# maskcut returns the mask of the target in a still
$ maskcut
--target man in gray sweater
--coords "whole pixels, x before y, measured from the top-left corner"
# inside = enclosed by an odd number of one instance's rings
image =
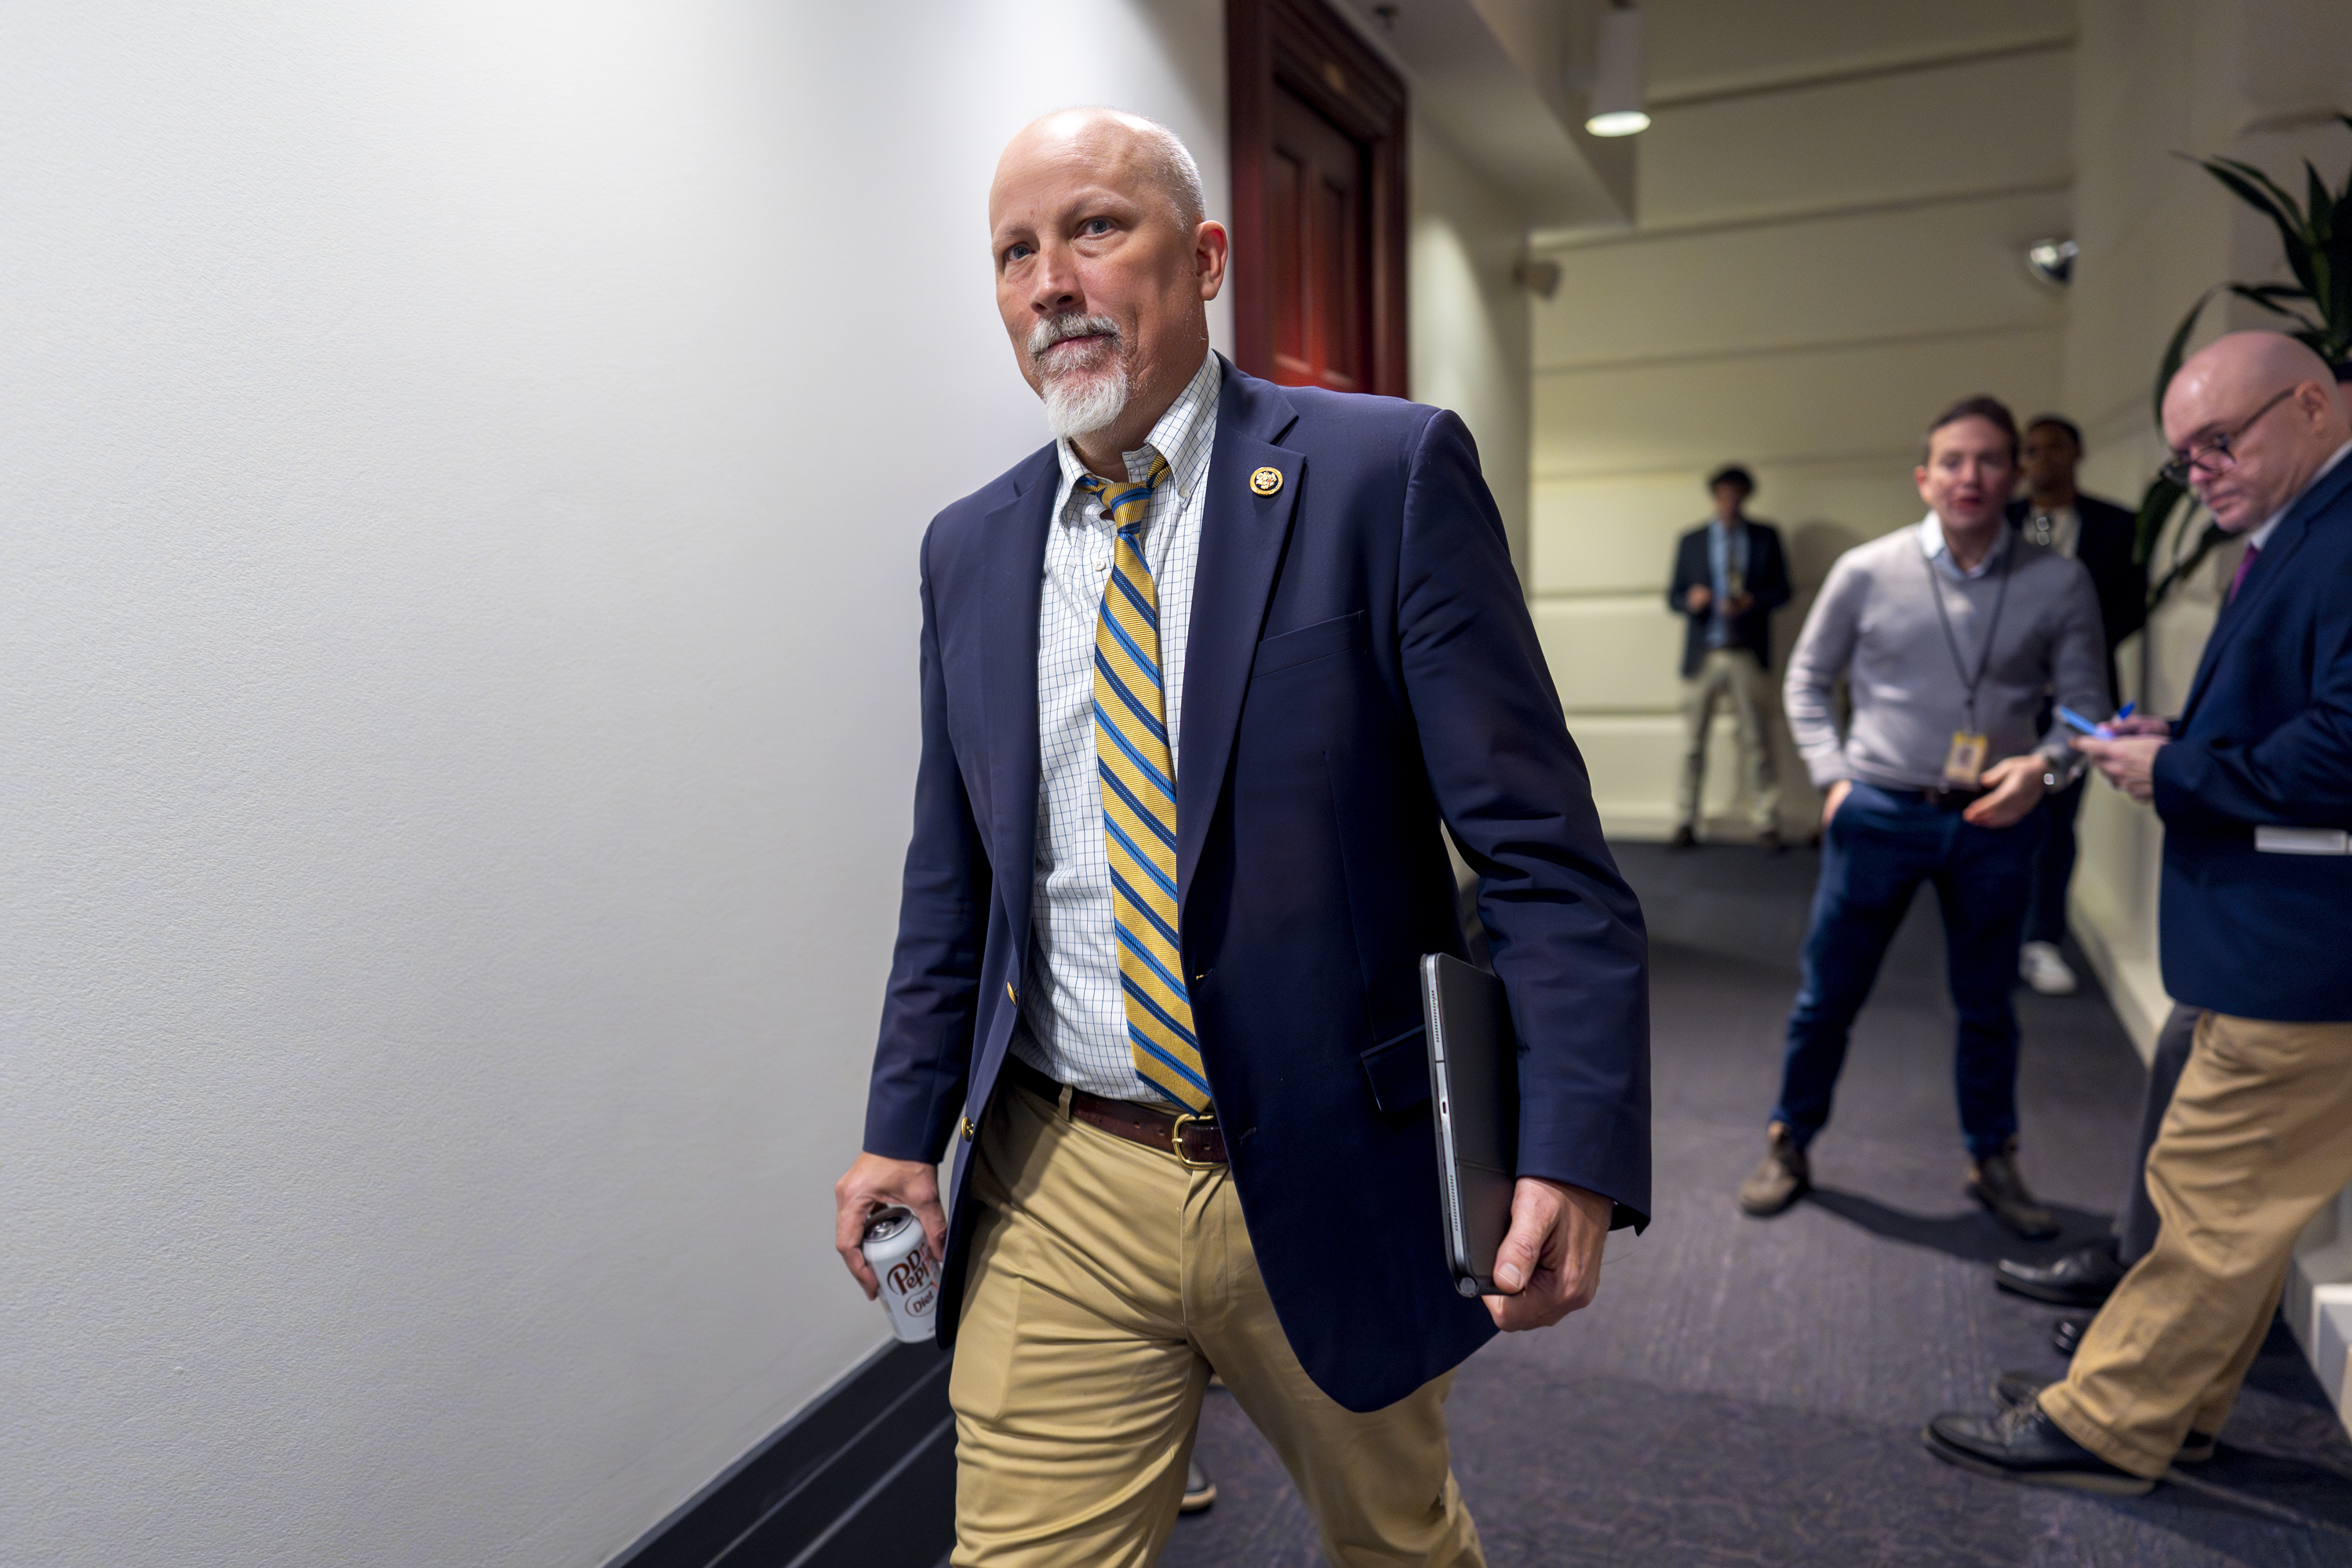
[[[1958,1020],[1955,1077],[1972,1194],[2010,1228],[2031,1238],[2055,1234],[2055,1222],[2028,1190],[2016,1166],[2018,1026],[2011,1001],[2044,791],[2075,770],[2063,722],[2038,735],[2033,722],[2046,689],[2076,713],[2101,720],[2109,711],[2100,611],[2092,580],[2079,563],[2005,527],[2003,512],[2016,473],[2017,429],[2008,408],[1989,396],[1959,402],[1933,424],[1915,480],[1930,510],[1922,522],[1850,551],[1834,564],[1789,662],[1784,705],[1813,783],[1825,793],[1822,862],[1787,1042],[1780,1097],[1767,1127],[1767,1152],[1738,1194],[1742,1209],[1759,1216],[1785,1210],[1811,1184],[1806,1146],[1826,1123],[1851,1029],[1894,934],[1921,882],[1934,885],[1945,924],[1948,981]],[[1832,695],[1841,675],[1849,682],[1853,719],[1841,735]]]

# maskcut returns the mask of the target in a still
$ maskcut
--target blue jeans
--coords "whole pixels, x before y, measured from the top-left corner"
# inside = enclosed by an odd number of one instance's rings
[[[1789,1021],[1781,1093],[1771,1118],[1789,1126],[1801,1148],[1826,1124],[1853,1020],[1866,999],[1889,944],[1922,881],[1935,886],[1946,931],[1948,984],[1959,1019],[1954,1068],[1960,1121],[1969,1152],[1979,1159],[1999,1152],[2017,1130],[2015,1094],[2019,1031],[2011,1002],[2034,854],[2044,826],[2038,810],[2008,829],[1988,829],[1967,824],[1958,814],[1857,782],[1825,831],[1821,874],[1803,955],[1801,985]]]

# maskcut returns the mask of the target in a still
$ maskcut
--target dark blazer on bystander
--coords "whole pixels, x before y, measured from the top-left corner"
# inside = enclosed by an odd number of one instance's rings
[[[2178,1003],[2235,1016],[2282,1022],[2352,1022],[2352,856],[2264,852],[2256,837],[2263,825],[2352,829],[2352,460],[2322,477],[2289,510],[2214,625],[2171,741],[2155,753],[2152,802],[2166,826],[2159,918],[2164,985]]]

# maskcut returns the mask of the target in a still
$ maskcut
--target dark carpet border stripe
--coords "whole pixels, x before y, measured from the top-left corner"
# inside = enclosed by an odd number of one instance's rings
[[[625,1568],[935,1568],[952,1545],[955,1436],[947,1394],[950,1358],[930,1345],[890,1344],[880,1349],[606,1566]]]

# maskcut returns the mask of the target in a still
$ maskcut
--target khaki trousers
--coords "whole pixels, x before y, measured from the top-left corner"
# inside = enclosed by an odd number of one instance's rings
[[[2042,1409],[2075,1440],[2116,1467],[2152,1479],[2167,1470],[2188,1431],[2219,1432],[2269,1328],[2299,1232],[2352,1178],[2352,1024],[2264,1023],[2207,1012],[2199,1020],[2191,1051],[2147,1163],[2147,1192],[2161,1219],[2155,1247],[2133,1267],[2086,1331],[2066,1380],[2040,1394]]]
[[[1156,1561],[1176,1521],[1202,1394],[1213,1367],[1281,1458],[1319,1528],[1325,1558],[1337,1568],[1419,1564],[1484,1568],[1476,1532],[1450,1471],[1443,1407],[1450,1373],[1383,1410],[1360,1415],[1338,1405],[1307,1379],[1274,1316],[1227,1169],[1188,1170],[1177,1160],[1074,1121],[1025,1088],[1010,1083],[993,1098],[967,1172],[980,1212],[949,1388],[958,1433],[957,1543],[950,1562],[961,1568],[1138,1568]]]
[[[1733,715],[1740,763],[1745,771],[1751,820],[1757,832],[1777,831],[1779,795],[1771,740],[1764,720],[1771,712],[1769,678],[1750,650],[1738,647],[1708,649],[1696,675],[1685,682],[1683,710],[1686,731],[1686,747],[1676,802],[1676,824],[1696,829],[1699,822],[1709,728],[1717,700],[1727,702]]]

